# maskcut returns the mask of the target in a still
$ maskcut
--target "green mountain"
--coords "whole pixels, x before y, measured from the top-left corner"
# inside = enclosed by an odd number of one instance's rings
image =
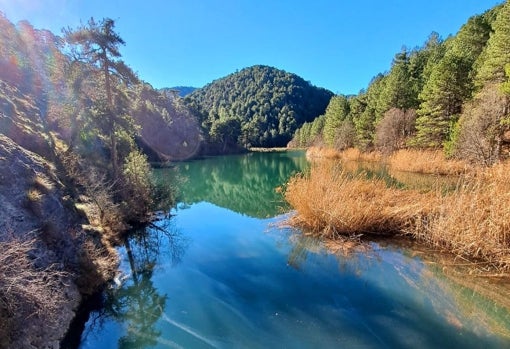
[[[316,87],[299,76],[269,66],[255,65],[214,81],[184,98],[184,103],[192,109],[200,121],[205,141],[204,151],[209,153],[230,151],[234,149],[250,147],[273,147],[286,146],[296,130],[305,122],[313,120],[317,116],[323,113],[333,93],[325,89]]]

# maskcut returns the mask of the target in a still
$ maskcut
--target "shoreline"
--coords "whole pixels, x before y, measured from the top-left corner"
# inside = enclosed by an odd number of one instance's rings
[[[439,186],[424,190],[390,188],[383,180],[348,174],[333,162],[319,161],[313,166],[309,175],[296,175],[289,182],[284,196],[297,213],[288,221],[291,225],[299,227],[316,237],[335,240],[343,237],[375,235],[390,236],[404,236],[409,239],[417,241],[439,251],[445,251],[471,265],[473,274],[510,278],[510,237],[507,237],[507,230],[510,219],[510,208],[505,203],[505,198],[510,197],[510,162],[502,163],[489,168],[474,168],[462,176],[455,188],[447,192]]]

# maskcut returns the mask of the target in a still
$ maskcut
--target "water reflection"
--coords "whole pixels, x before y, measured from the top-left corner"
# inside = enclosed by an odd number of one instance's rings
[[[156,224],[152,224],[129,235],[124,244],[124,248],[120,250],[123,257],[120,274],[116,277],[114,285],[105,291],[102,308],[98,311],[92,313],[87,330],[82,337],[82,348],[87,348],[87,342],[95,343],[90,348],[97,348],[97,339],[93,336],[104,331],[118,333],[118,336],[111,336],[110,340],[117,337],[117,343],[106,344],[102,341],[102,346],[115,348],[144,348],[153,346],[160,342],[161,331],[157,327],[157,322],[161,320],[168,298],[167,294],[159,291],[152,280],[155,269],[162,264],[173,266],[177,265],[181,260],[189,243],[173,226],[173,222],[169,220],[162,220]],[[116,329],[114,324],[122,324]]]
[[[508,285],[493,280],[470,277],[465,267],[454,260],[453,256],[430,250],[424,251],[421,246],[409,242],[383,239],[378,242],[362,243],[361,242],[350,245],[345,248],[339,247],[337,242],[321,242],[301,234],[293,234],[290,239],[294,244],[289,255],[289,263],[294,266],[297,260],[298,267],[305,262],[310,254],[330,253],[337,259],[339,271],[343,274],[351,274],[365,280],[374,278],[373,281],[380,282],[379,278],[385,277],[393,296],[409,294],[422,299],[430,306],[429,312],[437,316],[453,328],[450,337],[460,334],[473,338],[473,348],[483,344],[496,348],[510,346],[510,302],[508,298]],[[405,284],[398,286],[389,280],[394,275]],[[372,275],[374,269],[380,270],[381,275],[377,276]],[[444,265],[453,266],[456,270],[447,269]]]
[[[287,182],[290,176],[304,170],[307,164],[303,151],[289,151],[287,152],[261,153],[252,153],[235,156],[225,156],[181,163],[177,165],[179,177],[187,179],[180,186],[179,202],[190,204],[202,201],[206,201],[236,212],[259,218],[271,217],[279,213],[279,209],[285,205],[281,194],[280,187]],[[168,175],[168,170],[158,170],[157,175],[162,178]]]
[[[508,311],[472,288],[455,282],[440,268],[415,249],[379,241],[349,249],[344,245],[333,246],[290,229],[282,228],[283,216],[276,216],[279,198],[274,188],[285,183],[291,173],[305,167],[300,160],[284,154],[254,154],[225,159],[219,158],[181,164],[181,175],[191,176],[182,194],[184,201],[171,211],[171,218],[161,220],[153,226],[130,237],[123,249],[123,275],[118,278],[119,286],[109,289],[105,294],[104,306],[88,323],[80,348],[268,348],[278,347],[301,348],[494,348],[510,347],[510,320]],[[256,218],[268,215],[274,218]]]

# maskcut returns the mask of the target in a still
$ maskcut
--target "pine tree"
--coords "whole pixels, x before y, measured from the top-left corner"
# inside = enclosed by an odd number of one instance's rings
[[[66,39],[73,46],[72,53],[74,59],[85,62],[98,68],[102,75],[103,91],[103,95],[99,99],[94,107],[94,111],[102,118],[101,123],[109,138],[113,173],[114,178],[119,177],[119,164],[117,144],[117,139],[115,134],[116,130],[124,124],[122,112],[119,108],[122,104],[120,99],[124,98],[121,91],[116,88],[117,81],[123,81],[127,83],[137,82],[136,77],[120,58],[119,46],[124,45],[124,41],[114,30],[115,22],[111,19],[107,18],[97,22],[92,17],[86,25],[73,30],[69,28],[64,31]]]
[[[349,114],[349,103],[346,97],[342,95],[338,95],[332,97],[328,106],[326,110],[325,117],[323,132],[323,136],[326,144],[330,146],[334,145],[336,131]]]
[[[506,81],[505,69],[505,65],[510,63],[510,2],[506,1],[499,10],[496,18],[493,24],[493,32],[488,41],[486,49],[481,58],[482,60],[477,76],[477,84],[481,86],[486,83],[490,82],[495,83],[501,83]]]
[[[417,132],[412,144],[427,147],[441,147],[448,139],[450,133],[458,119],[464,103],[471,98],[474,88],[472,76],[474,71],[474,64],[483,50],[489,37],[490,27],[484,16],[474,16],[462,27],[457,35],[444,44],[446,51],[444,55],[434,67],[419,96],[422,102],[419,107],[416,128]]]

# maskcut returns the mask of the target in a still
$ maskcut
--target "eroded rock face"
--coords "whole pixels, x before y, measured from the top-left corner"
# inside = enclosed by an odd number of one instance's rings
[[[0,345],[7,343],[9,348],[57,348],[67,329],[81,300],[80,293],[75,281],[81,261],[80,247],[83,242],[80,219],[75,213],[71,203],[66,201],[63,184],[58,180],[54,166],[38,155],[23,148],[4,135],[0,134],[0,212],[0,241],[5,250],[0,252],[6,258],[6,243],[13,241],[29,245],[27,257],[21,252],[8,251],[14,256],[7,260],[12,268],[17,274],[11,272],[4,266],[0,266],[16,282],[10,303],[15,304],[15,309],[11,306],[0,308],[0,321],[11,324],[7,332],[0,335],[11,337],[0,341]],[[16,278],[22,276],[32,274],[33,279],[18,282]],[[24,292],[23,287],[34,287],[35,293],[31,294],[30,290]],[[0,292],[6,291],[1,286],[0,280]]]

